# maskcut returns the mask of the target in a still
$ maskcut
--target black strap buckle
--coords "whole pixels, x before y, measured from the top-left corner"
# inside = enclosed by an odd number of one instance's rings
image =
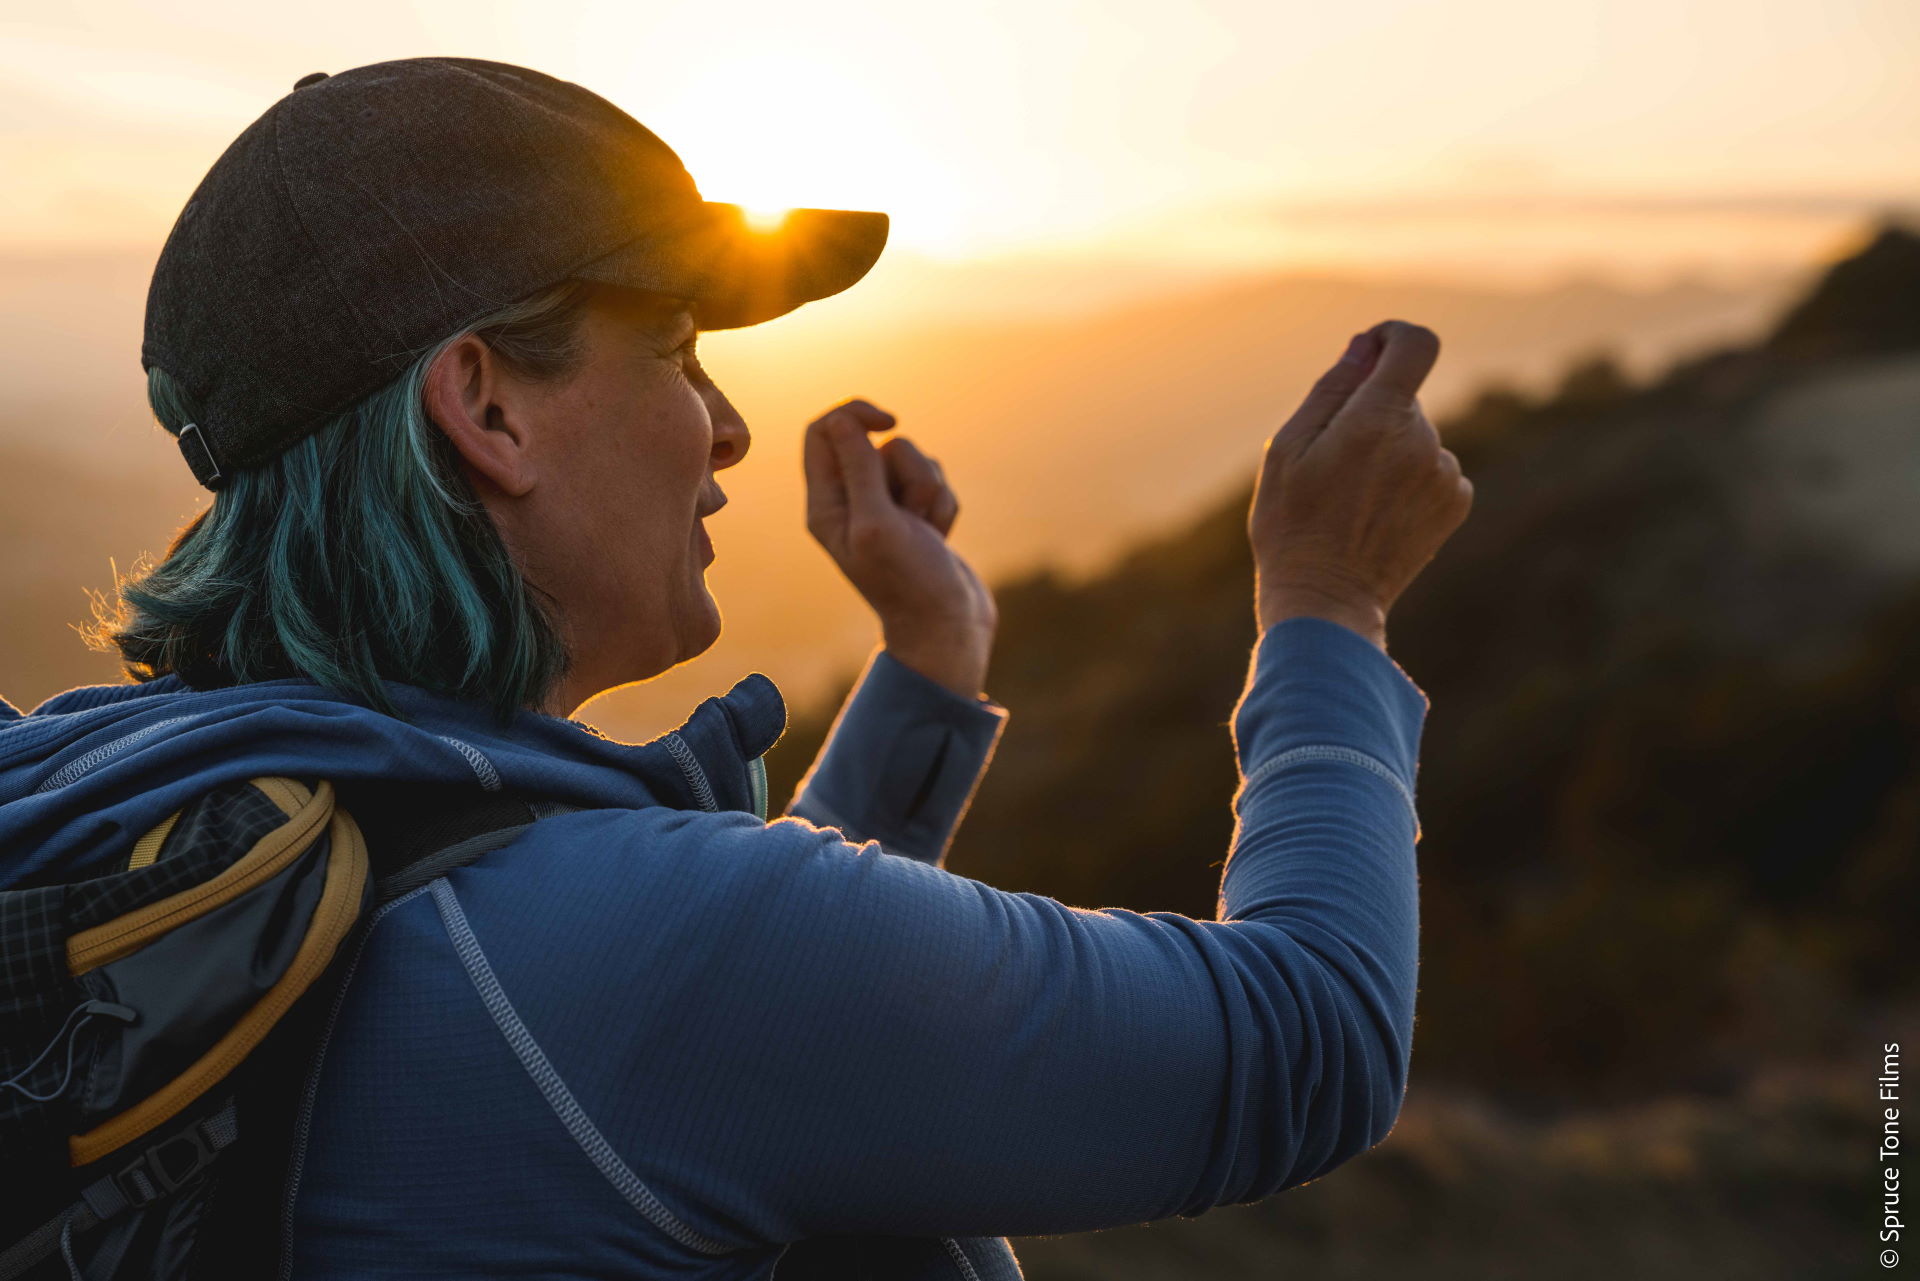
[[[142,1208],[188,1185],[201,1175],[238,1136],[237,1108],[230,1099],[219,1110],[169,1136],[149,1144],[138,1157],[111,1174],[104,1175],[82,1190],[70,1224],[76,1230],[86,1230],[130,1210]]]
[[[213,1162],[219,1150],[210,1140],[201,1122],[150,1146],[135,1160],[123,1167],[112,1176],[113,1183],[132,1209],[143,1207],[187,1185]]]
[[[190,422],[181,427],[177,435],[177,444],[198,481],[209,489],[216,488],[224,479],[205,434],[197,423]]]

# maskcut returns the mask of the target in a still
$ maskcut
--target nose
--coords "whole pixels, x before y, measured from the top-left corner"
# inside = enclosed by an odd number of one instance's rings
[[[713,470],[717,471],[735,465],[745,457],[751,442],[750,432],[743,418],[717,386],[709,386],[708,405],[713,434],[711,458]]]

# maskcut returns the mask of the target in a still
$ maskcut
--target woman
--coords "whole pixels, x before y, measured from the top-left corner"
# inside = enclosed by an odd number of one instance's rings
[[[767,822],[760,758],[785,725],[777,691],[754,675],[654,744],[614,744],[564,716],[591,696],[696,657],[719,636],[704,522],[726,503],[717,475],[749,454],[750,432],[694,354],[699,329],[756,323],[853,284],[878,255],[884,220],[820,210],[765,238],[703,201],[660,141],[594,94],[524,69],[464,59],[411,59],[305,80],[231,147],[186,208],[156,271],[145,352],[154,411],[216,498],[157,566],[128,583],[109,633],[139,684],[74,691],[0,729],[0,796],[30,790],[131,833],[219,785],[264,774],[325,778],[401,809],[479,786],[566,805],[506,846],[383,907],[350,969],[304,1086],[282,1212],[292,1276],[1017,1277],[1004,1236],[1098,1229],[1253,1200],[1317,1177],[1384,1138],[1405,1091],[1417,964],[1414,774],[1426,698],[1385,654],[1386,611],[1466,514],[1472,492],[1414,398],[1438,351],[1429,331],[1392,321],[1358,336],[1268,445],[1250,521],[1261,637],[1232,727],[1243,779],[1218,921],[1075,908],[953,876],[939,865],[1007,716],[982,690],[996,620],[990,593],[945,541],[958,505],[939,469],[866,401],[848,401],[806,430],[807,526],[874,610],[884,639],[787,815]],[[84,854],[41,811],[24,873]]]

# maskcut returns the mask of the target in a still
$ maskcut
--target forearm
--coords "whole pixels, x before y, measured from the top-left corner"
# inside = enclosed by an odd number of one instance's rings
[[[1234,739],[1243,779],[1234,803],[1238,821],[1218,903],[1220,920],[1271,926],[1316,961],[1332,994],[1333,1016],[1320,1022],[1320,1053],[1338,1074],[1325,1083],[1343,1097],[1321,1101],[1317,1115],[1297,1115],[1302,1141],[1290,1184],[1312,1177],[1384,1138],[1403,1095],[1410,1054],[1418,963],[1417,814],[1413,799],[1418,747],[1428,701],[1403,672],[1365,637],[1323,618],[1285,620],[1262,635],[1247,690],[1235,712]]]
[[[878,840],[888,852],[940,864],[991,758],[1009,713],[985,695],[967,697],[897,658],[890,649],[875,650],[859,682],[839,713],[818,758],[798,788],[788,813],[818,825],[838,828],[852,841]]]

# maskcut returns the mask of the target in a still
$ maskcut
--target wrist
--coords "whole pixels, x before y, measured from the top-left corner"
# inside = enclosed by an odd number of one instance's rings
[[[1386,652],[1386,611],[1377,602],[1309,589],[1289,588],[1281,590],[1261,592],[1256,608],[1259,629],[1262,635],[1277,623],[1300,617],[1313,617],[1345,626]]]
[[[983,695],[992,637],[990,633],[962,627],[934,629],[883,627],[883,647],[888,654],[903,665],[965,698],[974,699]]]

